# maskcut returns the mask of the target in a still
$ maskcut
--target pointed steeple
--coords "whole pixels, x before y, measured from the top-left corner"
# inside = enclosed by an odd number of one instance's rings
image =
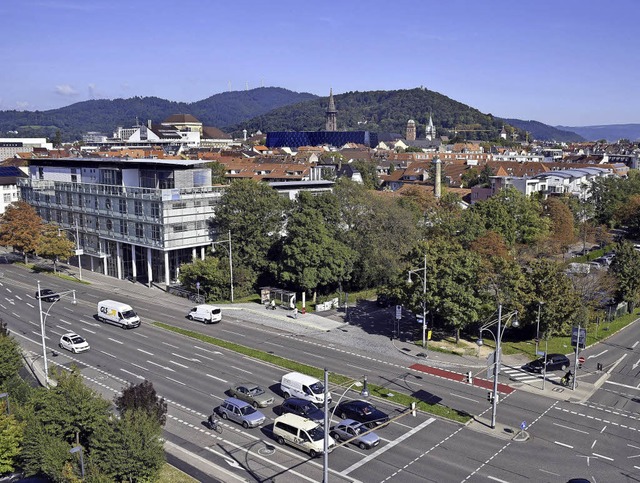
[[[330,90],[329,102],[325,117],[325,131],[337,131],[337,111],[335,107],[335,104],[332,92],[332,87]]]
[[[436,130],[432,120],[432,116],[430,112],[429,122],[426,128],[426,139],[432,141],[430,140],[435,140],[436,136]]]

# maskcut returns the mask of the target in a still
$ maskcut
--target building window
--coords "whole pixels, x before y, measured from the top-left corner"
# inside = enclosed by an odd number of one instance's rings
[[[112,205],[111,204],[111,200],[110,198],[106,198],[105,201],[105,206],[107,210],[110,210]]]
[[[100,229],[100,218],[98,217],[96,217],[95,222],[95,228],[98,232]]]
[[[181,223],[183,224],[177,224],[173,226],[173,231],[176,232],[183,232],[188,230],[188,227],[186,223]]]
[[[141,239],[144,238],[144,225],[141,223],[136,223],[135,226],[135,235],[136,237]]]
[[[57,205],[58,204],[62,204],[62,194],[60,192],[56,192],[55,197]]]
[[[62,212],[60,211],[56,211],[56,220],[58,224],[62,224]]]
[[[135,200],[135,215],[138,216],[142,216],[143,214],[143,206],[141,201],[139,200]]]
[[[126,214],[127,212],[127,204],[126,199],[119,199],[119,212],[122,214]]]
[[[66,194],[67,201],[67,205],[69,206],[73,206],[73,198],[72,193],[68,192]]]
[[[119,220],[119,232],[124,235],[128,235],[128,225],[126,221],[127,220]]]
[[[160,239],[160,227],[157,225],[153,225],[152,228],[152,239],[155,241],[159,241]]]
[[[95,196],[94,199],[94,206],[97,211],[99,208],[99,200],[97,196]]]
[[[111,219],[107,219],[106,222],[106,227],[108,231],[112,231],[113,227],[112,221]]]
[[[152,213],[152,217],[157,218],[161,217],[160,216],[160,207],[159,203],[152,203],[151,208]]]
[[[11,202],[11,195],[10,193],[6,193],[3,195],[4,201],[5,203]]]
[[[185,209],[187,206],[186,202],[177,202],[173,203],[173,209]]]

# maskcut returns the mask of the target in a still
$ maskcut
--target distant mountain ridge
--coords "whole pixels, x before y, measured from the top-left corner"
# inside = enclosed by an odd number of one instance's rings
[[[585,141],[585,138],[571,128],[553,127],[540,122],[531,120],[527,121],[515,119],[504,119],[504,121],[513,126],[530,133],[530,139],[545,141],[570,142],[580,142]]]
[[[559,129],[573,131],[586,139],[591,141],[595,141],[605,139],[609,142],[615,142],[622,139],[627,139],[633,142],[640,140],[640,124],[635,124],[623,124],[601,125],[571,127],[565,126],[555,126]]]
[[[129,127],[135,125],[137,121],[144,124],[149,119],[159,123],[173,114],[186,113],[193,115],[207,126],[223,127],[232,125],[280,107],[304,101],[318,97],[309,93],[299,93],[276,87],[265,87],[244,91],[223,92],[193,103],[175,102],[155,97],[135,97],[127,99],[93,100],[79,102],[62,108],[45,111],[0,111],[0,132],[17,131],[19,137],[45,137],[52,138],[59,129],[65,142],[82,139],[82,134],[92,130],[111,135],[118,126]]]

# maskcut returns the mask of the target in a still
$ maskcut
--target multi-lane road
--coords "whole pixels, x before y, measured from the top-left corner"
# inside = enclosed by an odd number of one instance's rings
[[[225,310],[222,323],[207,326],[184,319],[190,303],[155,290],[143,296],[127,288],[127,282],[85,285],[41,275],[42,286],[59,291],[76,289],[77,306],[67,296],[55,304],[44,304],[49,362],[62,366],[79,365],[88,384],[110,399],[126,384],[149,380],[169,404],[165,437],[172,452],[199,469],[198,479],[213,481],[214,476],[206,476],[209,462],[223,469],[211,472],[224,481],[322,481],[322,459],[312,460],[294,448],[278,446],[270,431],[281,398],[277,384],[286,370],[261,361],[171,333],[151,325],[154,320],[198,330],[217,337],[360,379],[364,374],[373,383],[447,405],[477,416],[479,421],[463,426],[424,414],[408,415],[378,431],[383,443],[370,452],[351,446],[337,448],[329,456],[330,480],[376,482],[388,481],[419,482],[428,481],[565,481],[578,475],[596,482],[640,480],[640,392],[638,388],[639,330],[636,324],[583,354],[587,357],[586,372],[599,361],[610,376],[587,402],[568,402],[569,397],[552,397],[524,386],[502,399],[498,407],[498,427],[492,431],[482,422],[489,417],[486,389],[410,370],[411,361],[375,353],[345,343],[339,344],[311,331],[301,333],[265,323],[264,316],[240,310]],[[21,267],[4,265],[0,289],[0,312],[16,339],[28,350],[40,355],[40,325],[34,275]],[[276,396],[276,406],[264,410],[268,420],[264,427],[246,430],[232,423],[225,423],[223,434],[210,432],[203,423],[214,407],[221,403],[231,383],[244,380],[259,382]],[[97,302],[108,297],[132,304],[144,321],[140,328],[127,331],[95,320]],[[53,357],[61,333],[75,331],[90,341],[91,351],[76,355],[62,351]],[[376,400],[378,406],[393,416],[403,414],[407,409]],[[336,402],[343,389],[332,388]],[[517,427],[524,421],[527,429],[520,434]],[[355,392],[344,397],[358,397]]]

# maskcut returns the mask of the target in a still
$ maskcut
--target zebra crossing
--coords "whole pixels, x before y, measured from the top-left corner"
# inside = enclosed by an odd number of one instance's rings
[[[540,374],[526,371],[520,367],[517,367],[501,364],[501,374],[508,376],[510,380],[517,382],[525,382],[525,383],[538,381],[542,381],[543,376]],[[562,377],[563,376],[550,371],[546,376],[546,381],[553,381],[559,383]]]

